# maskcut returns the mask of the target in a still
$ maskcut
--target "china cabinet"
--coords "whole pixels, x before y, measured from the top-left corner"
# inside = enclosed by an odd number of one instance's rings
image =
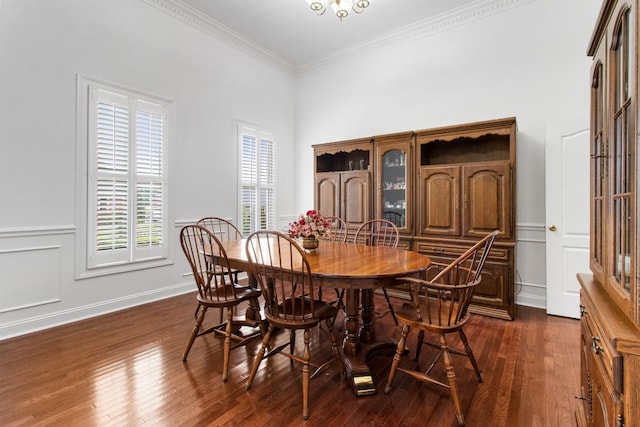
[[[449,263],[479,239],[497,229],[500,233],[485,267],[482,281],[476,291],[470,309],[477,313],[508,319],[515,318],[515,154],[516,124],[515,117],[461,125],[381,135],[361,139],[315,145],[315,207],[326,215],[342,216],[353,230],[370,215],[391,220],[399,229],[401,236],[399,246],[426,254],[436,261]],[[388,291],[407,298],[406,292],[400,287]],[[359,184],[344,185],[351,180]]]
[[[581,375],[580,398],[582,402],[575,414],[578,426],[640,426],[640,312],[638,270],[638,149],[637,131],[638,113],[637,101],[638,89],[638,0],[605,0],[588,48],[588,55],[593,58],[590,80],[591,86],[590,259],[591,274],[579,273],[581,312]]]

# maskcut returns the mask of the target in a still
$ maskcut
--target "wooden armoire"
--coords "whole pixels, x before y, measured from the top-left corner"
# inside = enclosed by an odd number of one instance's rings
[[[579,273],[581,312],[581,381],[579,397],[583,404],[578,407],[576,418],[578,426],[640,426],[640,292],[638,246],[639,248],[638,163],[638,38],[638,0],[604,0],[588,49],[588,55],[593,57],[590,79],[591,84],[590,211],[590,274]]]
[[[514,117],[459,125],[373,136],[360,139],[315,145],[315,208],[327,215],[342,217],[353,232],[363,222],[372,218],[386,218],[395,223],[401,233],[400,247],[423,253],[436,261],[449,263],[475,242],[494,230],[500,231],[485,267],[482,280],[476,291],[470,310],[477,313],[508,319],[515,318],[515,245],[516,237],[515,208],[516,121]],[[400,287],[387,291],[407,296]]]

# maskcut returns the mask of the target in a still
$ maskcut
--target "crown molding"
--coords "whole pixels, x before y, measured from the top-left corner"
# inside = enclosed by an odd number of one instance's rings
[[[139,0],[206,34],[217,40],[285,73],[292,76],[304,74],[329,65],[347,58],[351,58],[374,51],[410,42],[512,9],[534,2],[539,0],[479,0],[471,4],[418,22],[395,31],[384,34],[365,43],[339,51],[329,56],[296,68],[288,61],[206,15],[179,0]]]
[[[339,51],[332,55],[304,65],[296,69],[298,76],[329,65],[338,61],[378,50],[411,42],[423,38],[491,16],[501,13],[507,10],[522,6],[539,0],[479,0],[471,4],[452,10],[418,22],[395,31],[389,32],[367,42]]]
[[[143,2],[173,17],[215,39],[287,74],[293,76],[295,72],[294,67],[289,62],[228,27],[202,13],[196,9],[178,0],[140,0]]]

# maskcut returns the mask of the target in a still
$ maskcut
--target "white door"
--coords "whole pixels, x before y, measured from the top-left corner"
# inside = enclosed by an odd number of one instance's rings
[[[589,272],[589,129],[568,129],[568,126],[552,126],[547,128],[545,145],[546,191],[546,284],[547,314],[579,318],[579,287],[576,277],[576,272]]]

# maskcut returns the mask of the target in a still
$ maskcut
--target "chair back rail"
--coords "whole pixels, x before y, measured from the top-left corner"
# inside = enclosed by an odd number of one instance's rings
[[[267,318],[290,322],[298,322],[319,321],[315,317],[315,305],[317,296],[317,290],[313,285],[310,266],[304,251],[294,240],[282,233],[274,231],[257,231],[248,237],[246,246],[247,256],[250,266],[264,297]]]
[[[443,327],[454,327],[466,321],[469,306],[471,302],[475,288],[481,281],[481,273],[498,231],[494,231],[479,241],[448,265],[433,263],[427,271],[438,268],[438,273],[429,280],[407,277],[397,279],[409,285],[413,303],[417,311],[420,321]]]
[[[241,231],[231,222],[222,218],[216,217],[204,217],[197,221],[196,224],[204,227],[213,233],[217,239],[223,242],[230,240],[239,240],[243,238]]]
[[[344,220],[339,217],[330,216],[326,218],[330,225],[329,228],[329,235],[324,239],[331,241],[342,243],[346,243],[348,236],[348,225]]]
[[[399,242],[399,232],[397,226],[391,221],[383,219],[372,219],[361,225],[356,232],[354,239],[354,243],[372,246],[380,246],[396,248]]]
[[[231,279],[229,262],[221,241],[210,231],[206,228],[198,225],[188,225],[183,227],[180,233],[181,246],[190,266],[201,298],[207,300],[219,302],[233,302],[237,300],[236,289]]]

